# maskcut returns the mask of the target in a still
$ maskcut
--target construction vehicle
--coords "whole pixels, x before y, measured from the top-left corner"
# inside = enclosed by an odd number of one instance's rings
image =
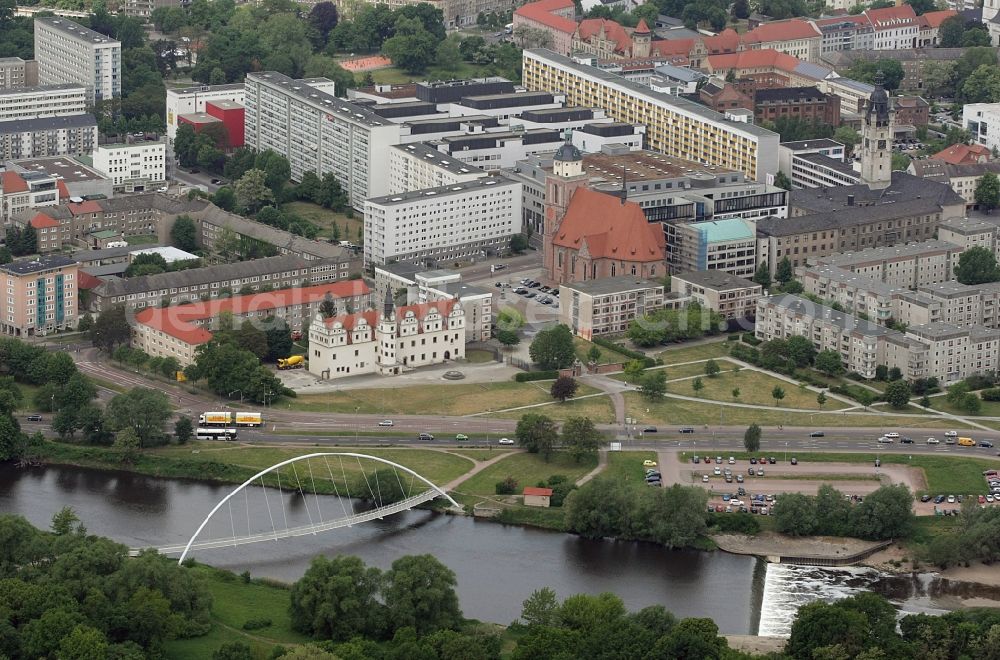
[[[295,355],[287,358],[279,359],[278,362],[278,370],[301,368],[305,366],[305,358],[301,355]]]

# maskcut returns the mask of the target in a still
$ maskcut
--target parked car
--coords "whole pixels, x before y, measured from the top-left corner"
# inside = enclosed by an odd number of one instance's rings
[[[750,457],[749,462],[752,465],[756,465],[757,463],[757,459],[754,457]]]
[[[692,457],[692,463],[695,464],[699,464],[700,462],[700,458],[696,455]]]
[[[713,474],[716,476],[721,476],[722,472],[721,473],[721,468],[717,467],[715,467],[713,471]]]
[[[536,281],[532,281],[532,282],[528,284],[529,288],[539,288],[542,286],[541,282]]]
[[[644,468],[645,467],[656,467],[657,465],[656,461],[654,461],[649,459],[645,459],[643,463]]]
[[[43,418],[42,419],[42,415],[38,414],[32,414],[27,416],[27,421],[37,422],[41,422]]]
[[[763,468],[759,468],[757,472],[757,476],[759,477],[763,477],[764,475],[764,470]]]
[[[956,503],[956,499],[954,495],[949,495],[947,498],[947,503],[952,504]]]
[[[940,504],[944,502],[945,500],[945,496],[943,495],[939,495],[934,498],[934,503],[936,504]]]
[[[776,464],[776,459],[773,457],[769,457],[768,459],[768,463],[774,465],[772,464]]]
[[[744,483],[744,478],[742,474],[738,474],[737,476],[736,474],[736,479],[737,483]]]
[[[925,494],[921,496],[920,501],[925,503],[929,501],[931,499],[930,495]]]
[[[704,483],[708,483],[710,480],[709,476],[707,474],[702,476],[702,482]]]
[[[796,457],[792,457],[790,461],[790,464],[793,465],[797,465],[797,459]]]
[[[498,444],[503,445],[513,445],[514,441],[511,439],[504,437],[498,441]]]
[[[736,463],[735,457],[731,456],[728,459],[728,464],[731,465],[732,465]]]
[[[749,477],[750,476],[754,476],[756,475],[756,471],[755,468],[751,467],[748,470]]]

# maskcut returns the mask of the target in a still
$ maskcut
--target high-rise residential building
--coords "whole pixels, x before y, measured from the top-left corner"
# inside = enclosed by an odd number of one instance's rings
[[[77,313],[77,290],[78,268],[76,261],[60,255],[51,255],[32,259],[19,260],[0,266],[0,281],[5,280],[7,294],[0,306],[0,330],[5,335],[24,336],[44,335],[47,331],[75,328]]]
[[[39,83],[43,85],[74,83],[84,85],[87,90],[87,102],[91,105],[120,96],[122,76],[121,43],[104,35],[62,17],[44,17],[34,19],[35,57],[38,63]]]
[[[572,59],[545,49],[530,49],[523,52],[523,84],[530,90],[546,90],[565,94],[567,105],[604,108],[609,116],[620,122],[646,125],[646,148],[669,155],[702,163],[727,167],[743,172],[749,178],[764,182],[778,171],[778,134],[746,122],[738,121],[686,99],[661,93],[612,73],[576,62]]]
[[[423,142],[395,146],[390,150],[389,161],[389,178],[390,194],[394,194],[467,182],[488,176],[487,172],[450,156]]]
[[[376,114],[366,107],[334,96],[334,83],[326,78],[295,80],[277,72],[248,73],[246,80],[245,109],[246,126],[245,145],[260,150],[271,149],[289,159],[292,179],[298,181],[307,172],[313,172],[321,177],[330,172],[339,180],[352,206],[360,210],[366,199],[389,193],[389,148],[400,143],[400,126]]]
[[[0,122],[81,114],[86,112],[86,87],[78,84],[60,84],[30,87],[12,88],[0,90]]]
[[[177,118],[181,115],[208,112],[207,104],[213,102],[229,102],[244,105],[245,88],[243,83],[219,85],[206,85],[177,89],[168,89],[166,97],[166,123],[168,140],[172,145],[179,123]]]

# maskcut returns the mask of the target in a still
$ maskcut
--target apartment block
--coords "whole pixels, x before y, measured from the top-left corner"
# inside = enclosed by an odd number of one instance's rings
[[[207,104],[211,102],[231,102],[243,105],[245,101],[245,87],[243,83],[218,85],[204,85],[178,89],[168,88],[166,98],[166,125],[168,141],[172,145],[179,124],[178,117],[182,115],[207,112]]]
[[[353,281],[285,289],[195,302],[165,307],[149,307],[137,313],[132,328],[131,346],[156,357],[175,357],[183,367],[194,362],[196,348],[212,339],[212,329],[218,326],[220,314],[232,314],[237,324],[250,323],[266,329],[271,318],[284,320],[292,331],[302,331],[307,323],[312,321],[324,299],[331,296],[339,304],[355,309],[364,309],[370,302],[370,291],[362,280]]]
[[[389,195],[470,182],[487,176],[486,172],[443,153],[430,145],[421,142],[393,146],[389,152]]]
[[[1000,351],[1000,330],[981,327],[961,327],[939,322],[908,327],[906,333],[890,333],[885,338],[887,366],[899,368],[907,380],[935,377],[945,385],[961,380],[974,374],[996,371]]]
[[[126,0],[123,4],[124,12],[126,16],[146,19],[146,23],[154,10],[163,7],[185,7],[187,3],[180,0]]]
[[[964,199],[968,208],[976,208],[975,190],[981,177],[987,173],[1000,174],[1000,161],[983,162],[962,164],[954,164],[933,158],[912,161],[906,170],[918,177],[947,184]]]
[[[720,271],[690,271],[671,275],[671,291],[698,303],[703,307],[719,313],[727,319],[731,320],[735,319],[752,318],[756,313],[757,300],[762,294],[762,286],[750,280]]]
[[[974,247],[982,247],[991,251],[996,255],[1000,255],[1000,219],[994,220],[993,216],[980,216],[967,218],[955,218],[945,222],[939,227],[939,236],[941,240],[958,245],[963,249],[968,249]]]
[[[166,180],[166,144],[161,141],[143,141],[134,143],[99,145],[93,152],[93,162],[95,169],[112,180],[116,191],[129,192],[141,192],[155,186],[163,185]]]
[[[51,255],[16,261],[0,266],[0,280],[6,280],[7,297],[0,307],[0,330],[5,334],[16,336],[43,336],[51,331],[76,328],[78,269],[77,264],[71,259],[58,255]]]
[[[569,326],[574,334],[588,340],[598,337],[623,334],[632,321],[663,307],[665,292],[663,284],[652,281],[628,276],[606,278],[560,285],[560,322]]]
[[[369,199],[364,203],[365,226],[364,254],[366,263],[384,264],[390,261],[465,260],[503,252],[508,249],[511,236],[520,231],[520,215],[522,188],[520,183],[503,177],[487,177],[469,182]]]
[[[23,88],[37,84],[37,64],[33,61],[26,61],[18,57],[2,57],[0,60],[0,90]]]
[[[717,271],[738,277],[751,278],[758,267],[756,227],[754,221],[733,218],[700,222],[671,224],[667,225],[667,235],[668,261],[671,272],[704,271]]]
[[[569,58],[544,49],[528,49],[523,53],[523,83],[528,89],[556,91],[565,94],[569,105],[604,108],[616,121],[646,126],[646,148],[672,156],[733,169],[754,180],[763,181],[777,172],[777,148],[779,139],[777,134],[748,123],[732,121],[725,116],[686,99],[657,92],[617,75],[578,63]]]
[[[809,261],[822,265],[829,265],[868,277],[896,288],[916,289],[924,286],[952,280],[960,254],[966,247],[951,241],[933,239],[926,241],[826,255]]]
[[[76,114],[67,116],[14,120],[0,122],[0,160],[12,160],[53,156],[89,156],[98,142],[97,121],[92,114]]]
[[[71,83],[85,86],[88,105],[119,97],[121,93],[122,70],[121,53],[121,43],[63,17],[35,17],[34,24],[35,58],[38,63],[39,84],[46,85]]]
[[[340,182],[354,208],[361,210],[366,199],[388,194],[389,151],[392,146],[400,143],[400,126],[376,114],[366,107],[334,96],[334,83],[326,79],[295,80],[277,72],[248,73],[246,80],[245,101],[246,130],[245,144],[258,150],[271,149],[289,159],[292,179],[298,181],[309,170],[321,177],[328,173],[334,174]]]
[[[30,87],[0,89],[0,122],[82,114],[86,112],[86,87],[76,84],[61,84]]]

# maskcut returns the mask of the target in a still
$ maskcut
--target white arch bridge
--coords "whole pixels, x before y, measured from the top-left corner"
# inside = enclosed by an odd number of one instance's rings
[[[462,507],[441,488],[409,468],[381,457],[348,452],[317,452],[285,460],[255,474],[220,500],[208,514],[186,544],[171,545],[152,548],[163,554],[180,554],[178,562],[182,562],[191,550],[229,547],[316,534],[338,528],[349,527],[411,509],[438,497],[445,497],[454,509]],[[286,491],[301,497],[308,524],[289,524],[287,508],[279,503],[277,518],[268,497],[264,477],[273,473],[276,477],[279,501]],[[248,486],[260,485],[270,529],[256,530],[252,529]],[[330,482],[341,511],[324,514],[316,487],[317,476],[314,472],[314,464],[320,473],[318,480]],[[229,510],[229,529],[224,537],[199,540],[204,530],[224,506]],[[361,458],[391,467],[395,483],[383,484],[382,479],[366,474]],[[241,515],[238,534],[237,516],[233,512],[233,502],[241,492],[244,496],[246,515],[246,531],[244,535]],[[355,497],[374,502],[376,508],[359,512],[350,511],[347,504]],[[357,467],[350,465],[351,472],[361,487],[351,494],[347,467],[344,458],[356,460]],[[382,488],[396,485],[405,498],[392,502],[389,493],[382,494]],[[301,476],[295,465],[304,462],[306,468]],[[426,489],[414,492],[414,482],[420,482]],[[282,467],[286,469],[286,487],[282,487]],[[136,556],[143,548],[131,548],[129,553]],[[311,494],[304,491],[303,482],[311,485]],[[315,511],[309,503],[310,495],[314,498]],[[336,466],[330,463],[330,458],[336,458]]]

